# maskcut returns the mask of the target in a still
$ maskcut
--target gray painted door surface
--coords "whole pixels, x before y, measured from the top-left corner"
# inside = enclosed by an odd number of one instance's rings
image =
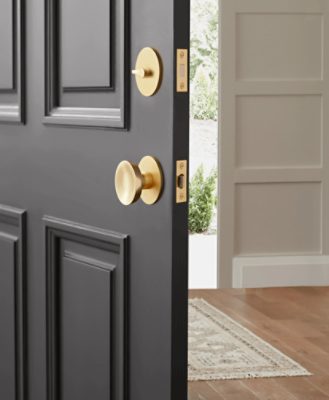
[[[187,203],[175,204],[175,174],[176,160],[188,159],[188,93],[176,93],[176,48],[188,48],[189,1],[140,0],[136,1],[114,0],[1,0],[0,5],[0,400],[153,400],[186,399],[187,307]],[[124,159],[137,163],[145,155],[156,156],[163,168],[165,186],[160,200],[152,207],[140,201],[128,207],[121,205],[115,193],[114,176],[117,165]],[[146,98],[140,94],[130,73],[140,49],[147,46],[155,48],[161,56],[164,70],[161,89],[154,97]]]

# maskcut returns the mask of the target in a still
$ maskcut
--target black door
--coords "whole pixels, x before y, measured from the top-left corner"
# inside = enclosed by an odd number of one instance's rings
[[[188,157],[188,106],[186,53],[189,43],[189,0],[27,0],[0,0],[0,11],[0,400],[186,400],[187,318],[187,204],[185,200],[186,175],[184,162]],[[138,57],[140,51],[146,47],[149,58]],[[136,79],[140,88],[147,87],[149,97],[142,94],[136,84]],[[155,175],[159,166],[164,178]],[[130,74],[138,58],[135,75]]]

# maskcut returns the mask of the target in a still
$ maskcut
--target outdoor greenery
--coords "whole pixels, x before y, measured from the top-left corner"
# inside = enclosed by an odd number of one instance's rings
[[[190,183],[190,192],[189,215],[189,229],[190,233],[202,233],[207,231],[211,223],[214,211],[214,207],[217,200],[216,191],[217,173],[214,169],[208,176],[205,176],[202,164],[197,170]]]
[[[217,120],[218,112],[218,0],[191,0],[191,58],[190,62],[191,96],[191,118],[201,120]],[[217,202],[217,174],[214,169],[208,176],[205,176],[203,165],[200,165],[190,183],[189,226],[190,233],[203,233],[209,230]]]
[[[218,0],[191,0],[191,24],[192,28],[191,35],[191,63],[190,67],[191,75],[191,117],[195,119],[212,120],[217,120],[218,100]]]

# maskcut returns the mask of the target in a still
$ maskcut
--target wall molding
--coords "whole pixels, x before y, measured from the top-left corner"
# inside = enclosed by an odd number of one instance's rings
[[[233,288],[239,288],[279,287],[308,286],[329,286],[329,256],[323,255],[316,255],[312,256],[290,256],[244,257],[235,257],[233,260]]]

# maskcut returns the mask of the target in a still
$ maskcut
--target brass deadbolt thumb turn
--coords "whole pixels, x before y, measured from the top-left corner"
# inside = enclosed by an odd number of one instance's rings
[[[160,196],[163,185],[163,177],[161,165],[154,157],[149,156],[145,156],[138,165],[132,163],[128,161],[124,161],[120,162],[117,168],[115,176],[115,187],[118,198],[121,203],[125,205],[129,205],[135,202],[140,198],[147,204],[150,205],[156,203]]]

